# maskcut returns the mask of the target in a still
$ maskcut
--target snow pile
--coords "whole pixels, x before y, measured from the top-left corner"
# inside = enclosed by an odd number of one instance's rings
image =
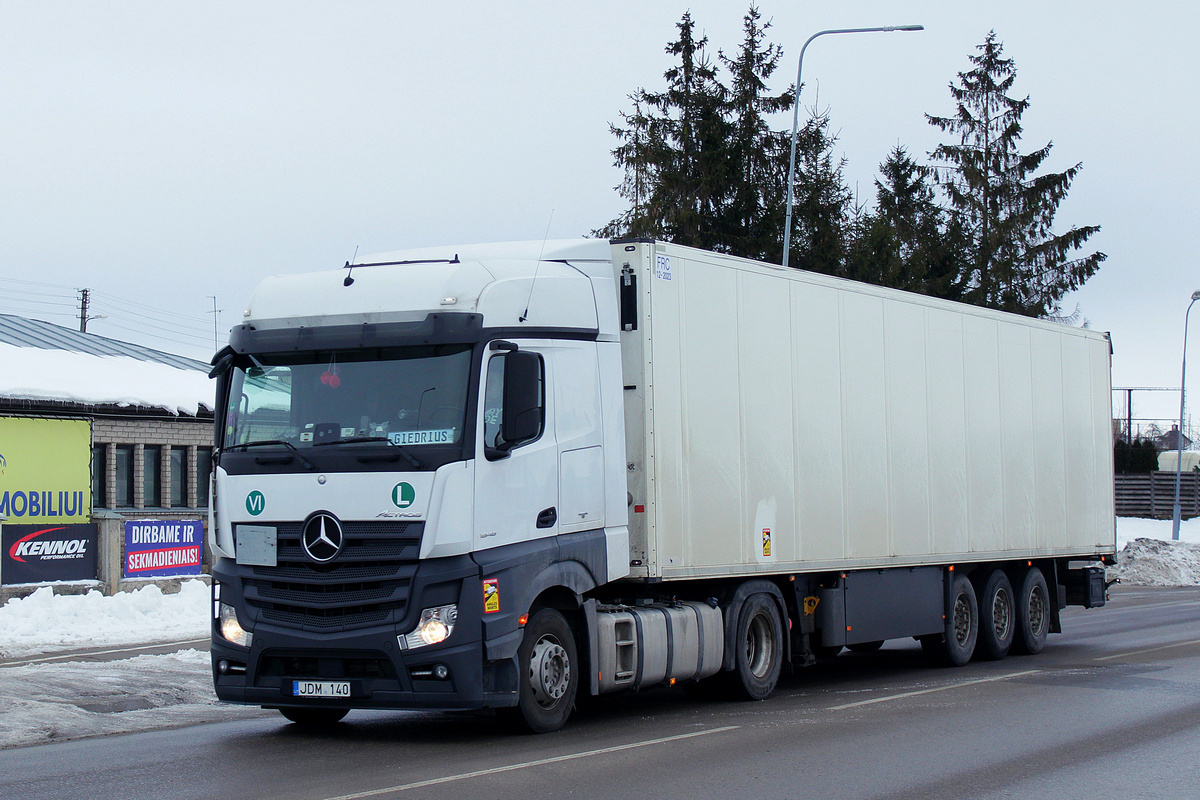
[[[1155,586],[1183,586],[1200,585],[1200,518],[1183,521],[1180,528],[1180,541],[1172,541],[1172,521],[1122,517],[1117,519],[1117,546],[1121,548],[1117,556],[1117,566],[1108,569],[1108,579],[1119,578],[1124,584]]]
[[[1109,571],[1110,578],[1119,577],[1122,583],[1149,586],[1185,586],[1200,585],[1200,544],[1178,541],[1167,541],[1149,538],[1137,538],[1126,545],[1117,555],[1118,566]]]
[[[6,382],[0,389],[0,397],[128,406],[160,407],[169,411],[196,415],[201,404],[210,407],[214,405],[214,385],[205,372],[179,369],[164,364],[120,356],[101,356],[85,353],[16,346],[0,342],[0,362],[5,365]]]
[[[94,590],[84,595],[54,595],[51,587],[42,587],[27,597],[11,599],[0,608],[0,656],[9,658],[66,649],[205,638],[210,632],[210,590],[202,580],[190,580],[182,583],[179,593],[166,595],[154,584],[129,592],[108,597]]]

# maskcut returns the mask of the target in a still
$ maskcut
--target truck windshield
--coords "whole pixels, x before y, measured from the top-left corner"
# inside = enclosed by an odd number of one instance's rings
[[[408,449],[431,445],[459,444],[463,433],[471,358],[469,345],[439,345],[246,356],[233,370],[223,442],[224,448],[261,442],[301,448],[387,442]]]

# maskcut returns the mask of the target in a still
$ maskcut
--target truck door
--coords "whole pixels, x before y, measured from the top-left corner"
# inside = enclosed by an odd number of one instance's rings
[[[481,385],[480,418],[477,422],[474,550],[482,550],[559,534],[559,484],[558,449],[554,434],[554,383],[550,375],[552,362],[547,349],[527,340],[492,344],[485,355]],[[513,423],[514,383],[534,381],[536,424],[530,424],[530,409],[526,409],[525,419]]]

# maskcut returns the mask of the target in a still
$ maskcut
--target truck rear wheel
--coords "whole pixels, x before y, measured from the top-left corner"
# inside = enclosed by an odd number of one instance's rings
[[[558,730],[565,724],[573,709],[579,678],[579,665],[574,635],[562,614],[553,609],[542,609],[531,617],[525,627],[523,640],[518,650],[519,684],[517,712],[523,725],[535,734]]]
[[[1026,572],[1021,582],[1021,588],[1016,597],[1015,611],[1016,617],[1015,634],[1013,646],[1017,652],[1028,654],[1037,654],[1044,648],[1049,628],[1051,610],[1048,588],[1042,571],[1037,567],[1030,567]]]
[[[960,573],[951,573],[951,594],[946,617],[944,634],[920,637],[920,641],[926,654],[937,663],[954,666],[962,666],[969,662],[974,652],[979,632],[979,616],[977,598],[970,580]]]
[[[982,589],[979,605],[980,615],[978,642],[976,652],[980,658],[988,660],[1000,660],[1007,655],[1014,639],[1016,612],[1011,582],[1002,570],[997,569],[992,571]]]
[[[332,725],[338,722],[348,714],[348,709],[328,708],[286,708],[279,708],[282,715],[290,721],[302,726],[317,728]]]
[[[742,605],[739,613],[736,637],[733,644],[734,648],[735,669],[730,677],[735,679],[734,684],[735,694],[744,699],[753,700],[763,700],[773,692],[781,672],[784,649],[783,626],[778,609],[773,599],[764,592],[749,596]]]

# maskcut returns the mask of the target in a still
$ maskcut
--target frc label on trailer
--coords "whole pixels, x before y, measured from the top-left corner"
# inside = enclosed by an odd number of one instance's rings
[[[483,581],[484,613],[496,613],[500,611],[500,600],[498,586],[498,579],[488,579]]]
[[[663,255],[657,255],[655,263],[655,278],[669,281],[672,280],[672,267],[670,257]]]

